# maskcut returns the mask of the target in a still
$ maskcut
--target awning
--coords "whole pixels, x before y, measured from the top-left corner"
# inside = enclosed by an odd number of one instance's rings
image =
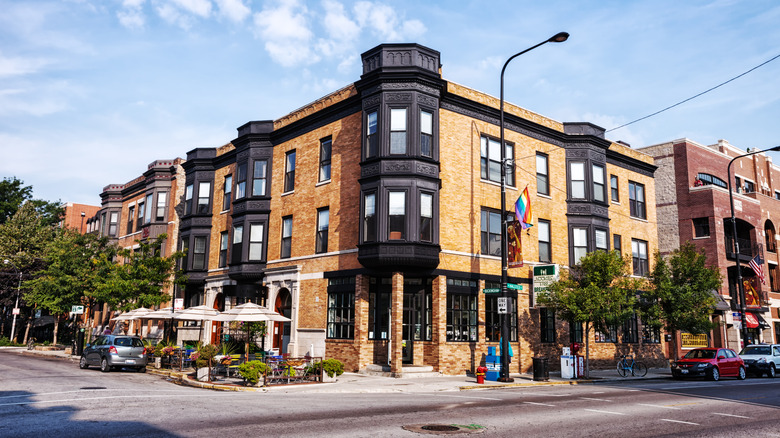
[[[754,313],[749,313],[749,312],[745,314],[745,321],[748,328],[757,328],[759,327],[759,323],[757,317]]]
[[[722,295],[716,290],[711,290],[712,295],[716,297],[717,302],[716,300],[715,310],[718,311],[730,311],[731,309],[729,305],[724,299]]]
[[[763,317],[761,315],[757,314],[756,315],[758,319],[759,327],[762,329],[767,329],[771,327],[769,323],[767,323]]]

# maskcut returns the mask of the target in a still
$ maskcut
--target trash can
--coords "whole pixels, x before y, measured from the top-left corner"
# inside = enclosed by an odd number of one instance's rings
[[[544,357],[535,357],[532,359],[533,367],[533,381],[545,381],[549,380],[548,358]]]
[[[75,355],[80,356],[83,354],[84,345],[85,329],[80,327],[76,334],[76,346]]]

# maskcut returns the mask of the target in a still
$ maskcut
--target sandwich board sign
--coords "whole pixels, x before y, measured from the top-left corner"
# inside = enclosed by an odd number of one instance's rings
[[[533,266],[533,290],[531,307],[536,307],[538,302],[538,297],[542,294],[546,294],[548,286],[559,279],[559,266],[556,264],[552,264],[548,265]]]

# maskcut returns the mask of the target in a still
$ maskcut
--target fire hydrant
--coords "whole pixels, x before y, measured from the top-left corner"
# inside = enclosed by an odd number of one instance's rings
[[[477,367],[475,375],[477,380],[477,384],[484,384],[487,368],[483,366],[479,366],[481,367]]]

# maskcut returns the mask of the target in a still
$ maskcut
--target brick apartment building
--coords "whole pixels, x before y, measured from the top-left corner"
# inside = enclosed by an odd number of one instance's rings
[[[179,218],[176,207],[184,195],[182,159],[177,158],[168,160],[157,160],[151,163],[142,175],[124,184],[111,184],[105,187],[100,195],[101,199],[101,207],[86,223],[86,231],[109,237],[110,241],[123,248],[134,248],[138,241],[152,240],[164,232],[168,236],[162,250],[164,256],[173,253],[178,246]],[[98,331],[108,324],[112,309],[105,306],[93,310],[94,329]],[[141,334],[159,337],[150,322]],[[173,297],[174,293],[172,286],[169,292]]]
[[[507,205],[500,206],[499,99],[442,79],[439,52],[416,44],[383,44],[362,54],[363,73],[358,81],[276,120],[250,122],[238,128],[238,137],[222,147],[194,149],[187,154],[180,209],[179,246],[189,254],[182,265],[189,281],[179,293],[187,307],[204,304],[223,310],[248,301],[264,304],[293,320],[287,323],[272,323],[264,345],[290,354],[335,357],[345,362],[348,370],[359,370],[373,364],[389,364],[392,372],[403,373],[403,366],[424,365],[445,373],[459,374],[479,366],[489,346],[498,346],[499,320],[496,296],[483,293],[483,289],[497,287],[501,271],[499,239],[501,213],[513,214],[513,202],[527,185],[535,215],[534,226],[522,234],[522,266],[509,269],[509,281],[522,286],[513,299],[511,344],[515,355],[509,371],[529,371],[533,356],[548,355],[553,369],[561,347],[581,338],[581,329],[558,320],[547,309],[531,306],[532,267],[550,264],[571,267],[586,251],[618,249],[633,257],[635,275],[648,272],[657,243],[653,158],[604,138],[604,130],[589,123],[561,123],[512,105],[506,105],[506,155],[514,160],[514,167],[507,175]],[[663,339],[634,321],[591,338],[592,358],[613,362],[617,352],[634,352],[663,361]],[[215,340],[220,332],[217,322],[204,330]]]
[[[65,203],[65,208],[64,215],[60,224],[61,227],[73,229],[77,230],[83,234],[88,230],[88,220],[94,217],[100,209],[101,207],[92,205],[72,203]]]
[[[687,335],[680,340],[683,350],[707,343],[739,350],[742,344],[739,313],[740,304],[736,280],[737,276],[729,198],[727,168],[732,158],[747,153],[722,140],[715,144],[705,146],[686,139],[681,139],[640,149],[644,153],[653,156],[659,169],[656,173],[656,196],[659,236],[658,248],[664,255],[688,241],[705,250],[708,263],[720,270],[724,284],[718,293],[722,301],[712,318],[721,328],[712,332],[708,339]],[[734,207],[740,251],[739,258],[747,297],[746,304],[749,342],[780,342],[780,319],[777,312],[780,307],[780,279],[778,272],[777,237],[774,221],[780,222],[780,170],[766,154],[760,153],[736,160],[731,168],[734,179]],[[767,281],[763,285],[747,263],[756,256],[760,256]]]

